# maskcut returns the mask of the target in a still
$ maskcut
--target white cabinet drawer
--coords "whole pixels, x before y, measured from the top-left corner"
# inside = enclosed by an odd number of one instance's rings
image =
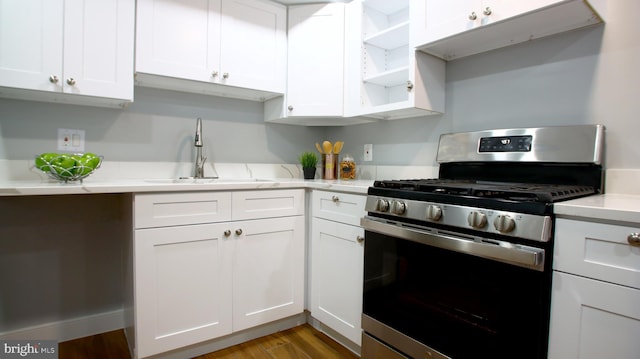
[[[360,226],[360,220],[365,214],[365,208],[366,196],[362,195],[350,194],[326,191],[321,191],[315,190],[312,195],[312,206],[313,216],[348,224]]]
[[[304,189],[293,189],[291,190],[271,190],[241,191],[233,192],[233,201],[232,216],[233,220],[258,219],[300,215],[304,214]]]
[[[555,270],[566,272],[640,289],[640,247],[631,246],[626,239],[631,233],[640,232],[640,226],[636,227],[579,221],[559,218],[556,222],[556,230],[553,266]]]
[[[186,192],[184,193],[168,193],[136,194],[134,198],[134,208],[135,228],[145,228],[218,222],[231,220],[231,192]]]

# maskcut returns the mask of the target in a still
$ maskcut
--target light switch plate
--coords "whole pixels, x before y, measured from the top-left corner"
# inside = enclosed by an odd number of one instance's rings
[[[365,144],[364,147],[364,161],[372,161],[373,159],[373,145],[371,144]]]
[[[85,148],[85,131],[78,129],[66,129],[58,128],[58,151],[77,152],[84,152]]]

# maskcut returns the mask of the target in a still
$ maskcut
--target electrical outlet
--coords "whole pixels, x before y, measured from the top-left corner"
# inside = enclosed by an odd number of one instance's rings
[[[84,152],[85,148],[85,131],[78,129],[66,129],[58,128],[58,151],[79,152]]]
[[[365,144],[364,147],[364,161],[372,161],[373,159],[373,145],[371,144]]]

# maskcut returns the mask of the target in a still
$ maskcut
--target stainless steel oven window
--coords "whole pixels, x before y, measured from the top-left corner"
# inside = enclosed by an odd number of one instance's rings
[[[550,295],[550,271],[540,271],[489,259],[436,247],[417,242],[366,230],[363,314],[451,358],[462,359],[483,357],[502,358],[541,359],[546,357]],[[386,338],[376,338],[384,342]]]

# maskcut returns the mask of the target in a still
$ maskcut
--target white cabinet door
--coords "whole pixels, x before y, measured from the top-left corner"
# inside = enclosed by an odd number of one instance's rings
[[[304,268],[305,238],[304,216],[233,222],[232,232],[235,248],[233,263],[233,330],[238,331],[304,312],[304,292],[305,272]]]
[[[62,78],[63,40],[63,26],[64,4],[63,0],[0,0],[0,86],[47,91],[60,91]],[[55,77],[59,79],[59,83],[50,82],[50,77]]]
[[[219,71],[220,51],[219,43],[220,33],[220,18],[221,0],[193,0],[188,2],[172,0],[138,0],[137,4],[136,55],[136,71],[198,81],[213,81],[218,79],[213,74]]]
[[[312,316],[358,345],[361,343],[361,325],[364,247],[362,241],[364,237],[364,230],[359,227],[313,217],[312,222],[311,255],[311,263],[310,276],[311,284],[310,303]]]
[[[64,48],[63,89],[65,93],[111,98],[133,99],[134,26],[135,20],[135,0],[98,1],[82,0],[65,0]]]
[[[565,0],[540,0],[522,1],[500,0],[474,0],[470,1],[458,0],[427,0],[414,2],[416,9],[412,14],[412,38],[411,45],[423,51],[448,60],[463,57],[498,48],[594,24],[602,21],[587,1]]]
[[[137,4],[136,72],[183,80],[191,80],[205,83],[220,84],[256,90],[284,93],[286,58],[286,7],[276,3],[260,0],[139,0]]]
[[[135,313],[137,352],[138,357],[144,357],[178,348],[231,333],[232,329],[232,249],[234,242],[223,234],[230,227],[225,224],[196,225],[136,230],[134,247]]]
[[[442,39],[509,18],[563,1],[564,0],[534,0],[528,1],[494,0],[429,0],[416,2],[416,12],[411,17],[416,19],[415,24],[423,28],[416,27],[417,43],[424,44]]]
[[[222,0],[222,11],[220,47],[221,57],[220,74],[222,75],[221,82],[228,85],[272,92],[285,93],[286,61],[286,7],[269,1],[257,0]]]
[[[73,0],[62,1],[26,0],[20,1],[0,0],[0,85],[20,89],[36,90],[104,98],[123,99],[129,101],[133,99],[134,0],[101,1]]]
[[[344,42],[344,4],[313,4],[313,5],[291,6],[289,10],[288,53],[287,97],[285,113],[289,116],[343,116],[343,93]]]
[[[428,0],[424,1],[415,2],[415,10],[411,15],[412,17],[413,35],[417,37],[414,39],[415,43],[423,44],[435,41],[459,33],[472,29],[480,25],[479,19],[474,20],[473,15],[475,12],[477,18],[481,18],[483,13],[478,14],[481,8],[481,0]]]
[[[548,359],[598,359],[602,358],[637,359],[640,352],[640,342],[637,337],[640,332],[640,290],[560,272],[554,272],[553,284],[549,349]]]

